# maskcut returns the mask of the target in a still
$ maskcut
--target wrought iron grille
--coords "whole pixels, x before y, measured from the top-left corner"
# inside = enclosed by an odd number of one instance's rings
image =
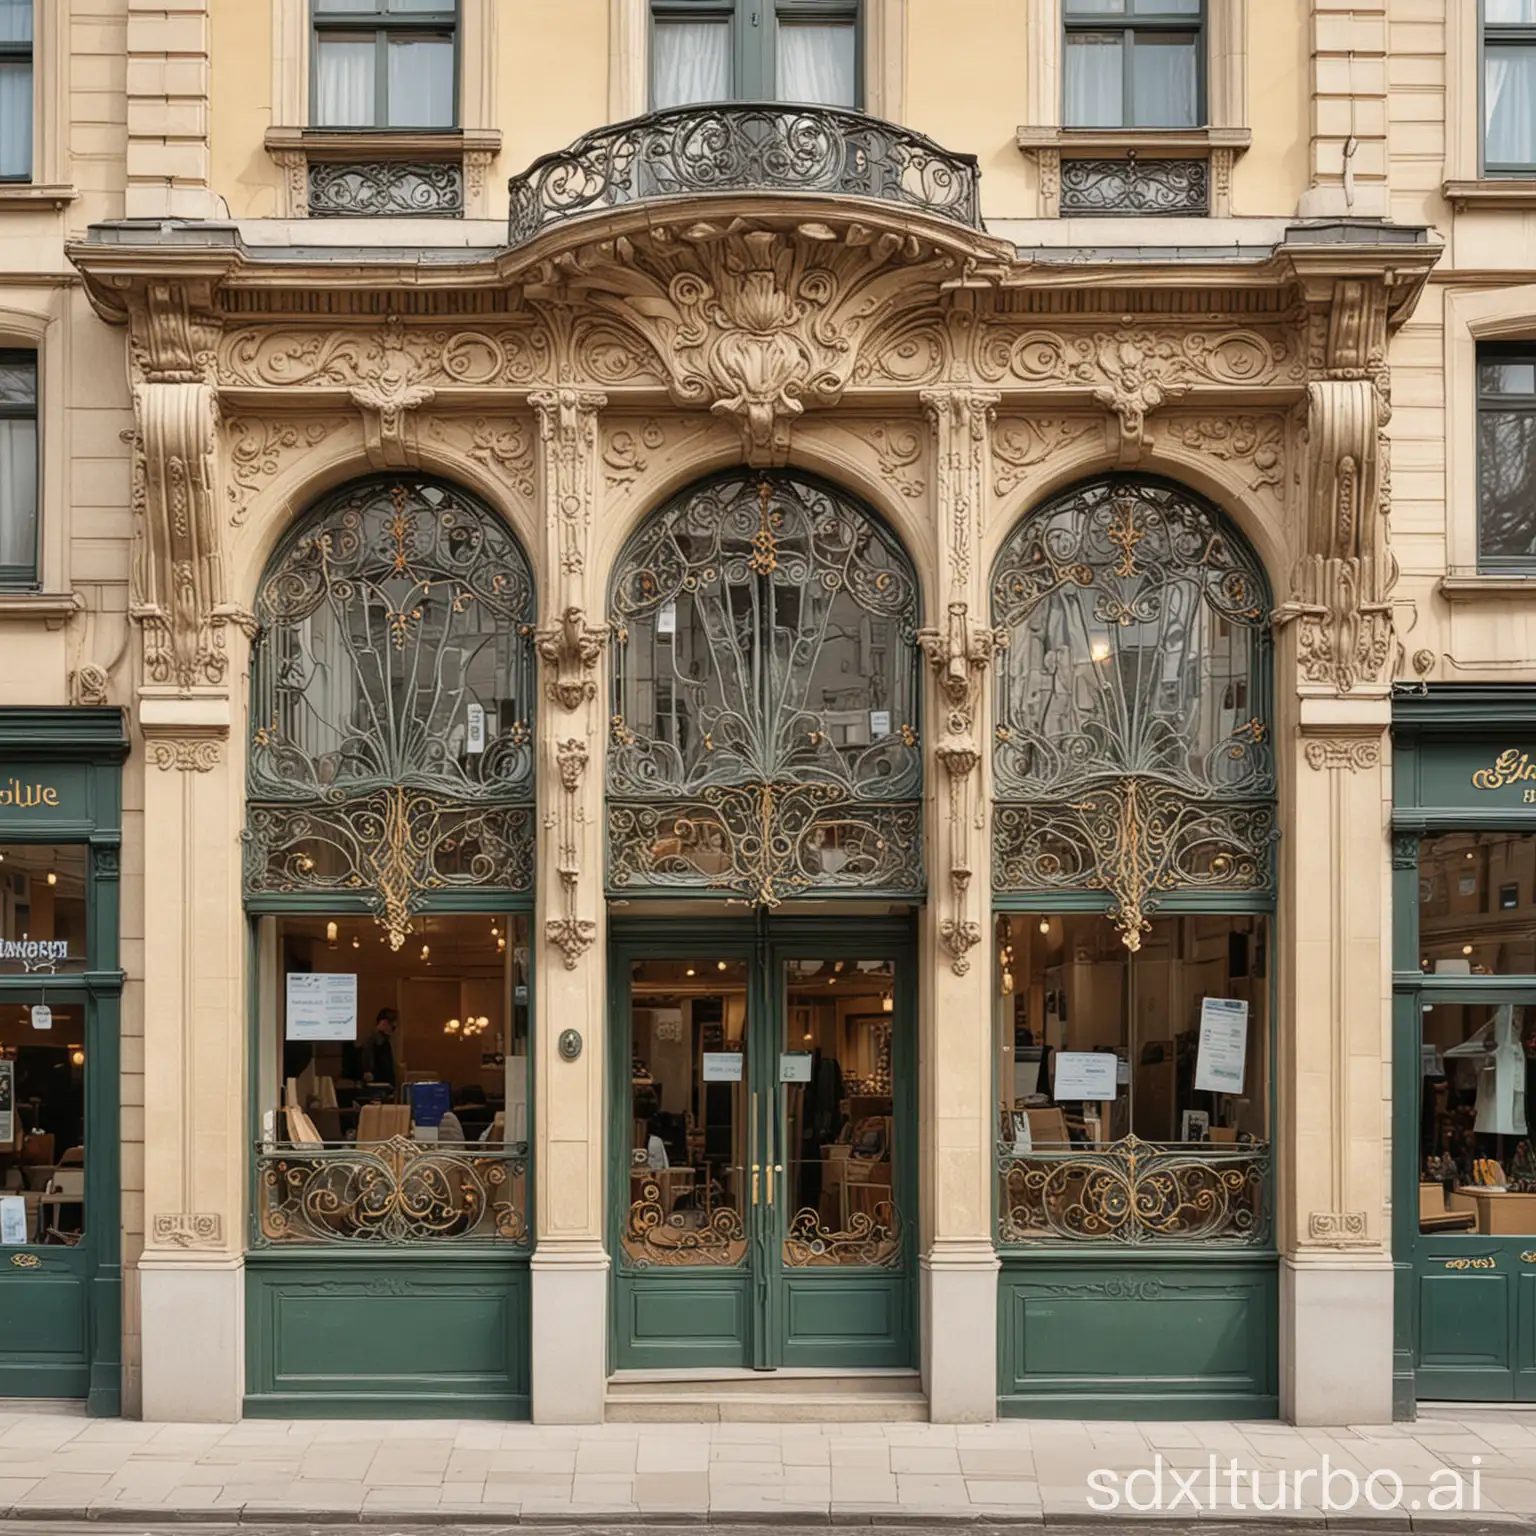
[[[621,558],[610,595],[615,631],[611,741],[607,765],[609,886],[631,893],[714,887],[769,907],[796,893],[846,890],[917,893],[923,883],[918,726],[918,588],[911,564],[891,534],[849,498],[805,476],[732,472],[691,488],[644,524]]]
[[[447,1146],[399,1137],[384,1142],[331,1144],[292,1149],[257,1148],[257,1234],[262,1245],[290,1244],[367,1247],[451,1240],[523,1245],[529,1242],[526,1147]]]
[[[1133,156],[1122,159],[1063,159],[1060,168],[1059,212],[1063,215],[1109,214],[1151,216],[1202,215],[1209,211],[1209,166],[1205,160],[1175,159],[1138,159]]]
[[[268,567],[257,598],[245,869],[249,897],[322,894],[358,898],[381,920],[398,949],[423,899],[447,888],[473,886],[505,895],[532,889],[534,821],[532,574],[513,536],[491,511],[456,488],[423,478],[360,481],[335,491],[302,520]]]
[[[998,1235],[1002,1244],[1080,1244],[1086,1241],[1129,1246],[1264,1246],[1270,1238],[1267,1191],[1271,1149],[1267,1145],[1153,1144],[1131,1136],[1103,1148],[1071,1147],[1017,1154],[999,1151]]]
[[[1114,897],[1114,919],[1129,949],[1137,949],[1160,894],[1181,888],[1257,892],[1272,888],[1275,782],[1269,740],[1269,596],[1259,562],[1215,511],[1185,490],[1157,482],[1111,476],[1067,491],[1024,521],[1005,545],[992,579],[992,618],[1008,637],[997,667],[993,861],[998,891],[1100,891]]]
[[[768,191],[823,194],[875,200],[980,229],[976,157],[948,152],[923,136],[864,114],[831,108],[770,103],[728,102],[672,108],[594,131],[564,150],[544,156],[510,181],[509,245],[522,244],[546,227],[573,216],[651,200],[733,192]]]
[[[462,216],[465,210],[462,166],[451,163],[382,162],[310,163],[308,174],[308,211],[312,217],[379,217]]]

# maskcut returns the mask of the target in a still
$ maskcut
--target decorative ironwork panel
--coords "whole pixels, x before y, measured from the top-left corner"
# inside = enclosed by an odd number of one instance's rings
[[[592,132],[567,149],[536,160],[528,170],[510,180],[509,244],[519,245],[552,224],[574,216],[650,200],[735,192],[777,191],[872,199],[980,229],[976,158],[948,152],[921,135],[864,114],[823,107],[761,103],[727,102],[672,108]]]
[[[462,168],[458,163],[415,163],[386,161],[362,163],[311,162],[308,174],[308,213],[313,217],[373,217],[462,216],[464,212],[464,188]]]
[[[365,1247],[454,1240],[526,1246],[529,1240],[526,1147],[486,1149],[477,1144],[461,1148],[400,1138],[373,1144],[343,1143],[279,1151],[257,1149],[258,1232],[261,1243]]]
[[[1209,165],[1204,159],[1063,159],[1060,166],[1059,212],[1064,216],[1101,214],[1156,216],[1203,215],[1209,211]]]
[[[1273,884],[1274,772],[1268,737],[1269,597],[1259,563],[1212,509],[1180,488],[1113,476],[1067,492],[1024,521],[1005,545],[992,580],[992,617],[1008,638],[998,658],[993,882],[999,891],[1102,890],[1114,896],[1116,921],[1129,948],[1138,948],[1159,893],[1177,889],[1267,890]]]
[[[708,1266],[737,1267],[744,1262],[748,1248],[745,1225],[740,1212],[729,1204],[721,1203],[722,1191],[712,1189],[710,1201],[680,1209],[655,1177],[647,1177],[641,1184],[627,1211],[623,1241],[625,1261],[633,1268]]]
[[[331,495],[303,520],[269,566],[258,593],[246,842],[247,893],[345,893],[363,897],[399,948],[423,897],[449,886],[475,886],[506,893],[531,890],[533,863],[533,588],[530,570],[512,535],[489,510],[457,490],[432,480],[358,482]]]
[[[769,907],[798,892],[849,890],[916,893],[922,885],[916,578],[902,549],[873,517],[832,489],[799,475],[729,473],[688,491],[644,524],[619,563],[610,598],[615,625],[612,726],[608,766],[609,884],[627,891],[714,887]]]
[[[875,1266],[894,1269],[903,1263],[902,1224],[895,1204],[888,1198],[870,1201],[866,1210],[848,1210],[839,1229],[829,1229],[816,1209],[809,1207],[796,1211],[789,1221],[782,1249],[784,1266],[791,1268]],[[849,1193],[856,1197],[862,1186],[852,1185]]]
[[[998,1235],[1002,1244],[1079,1244],[1086,1240],[1125,1246],[1264,1246],[1269,1241],[1268,1187],[1271,1158],[1269,1145],[1154,1144],[1132,1136],[1098,1149],[1074,1147],[999,1155]]]

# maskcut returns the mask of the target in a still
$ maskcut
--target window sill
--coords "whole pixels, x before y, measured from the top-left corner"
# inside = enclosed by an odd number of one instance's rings
[[[0,623],[8,621],[43,620],[49,629],[57,629],[82,608],[81,600],[74,592],[54,593],[36,591],[0,589]]]
[[[1448,603],[1469,602],[1506,595],[1536,596],[1536,570],[1529,575],[1504,572],[1441,576],[1437,590]]]
[[[79,195],[75,186],[64,184],[52,185],[15,182],[0,182],[0,211],[26,211],[40,208],[62,208],[73,202]]]
[[[1072,128],[1022,125],[1015,132],[1020,151],[1037,162],[1041,217],[1094,216],[1231,216],[1231,171],[1236,159],[1252,144],[1251,130],[1243,128],[1144,129]],[[1063,162],[1090,162],[1102,173],[1098,189],[1087,178],[1063,191]],[[1159,177],[1151,167],[1169,161],[1178,163],[1179,175]]]
[[[1456,211],[1463,211],[1469,206],[1524,209],[1536,208],[1536,176],[1492,176],[1469,180],[1447,179],[1442,186],[1443,195]]]
[[[271,128],[265,134],[264,147],[284,172],[285,217],[426,217],[487,218],[488,169],[502,146],[499,130],[362,130]]]

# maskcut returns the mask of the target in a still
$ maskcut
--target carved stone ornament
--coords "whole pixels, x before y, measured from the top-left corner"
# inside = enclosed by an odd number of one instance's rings
[[[919,631],[916,638],[935,674],[941,691],[950,704],[964,707],[970,703],[973,691],[1001,640],[1001,633],[987,626],[974,626],[969,623],[967,603],[953,601],[949,606],[946,628],[926,628]]]
[[[563,952],[565,969],[574,970],[580,957],[596,938],[596,923],[580,918],[577,912],[577,891],[581,870],[581,831],[586,819],[580,797],[582,783],[589,763],[589,751],[584,741],[573,737],[560,740],[555,745],[555,763],[561,787],[558,810],[555,818],[557,830],[557,866],[564,909],[562,916],[546,921],[546,935],[550,943]]]
[[[597,925],[594,920],[578,918],[570,913],[559,917],[546,920],[546,937],[549,943],[563,953],[565,970],[574,970],[583,954],[594,944],[597,936]]]
[[[347,418],[336,416],[316,417],[307,414],[302,418],[276,419],[235,416],[224,423],[223,437],[226,451],[225,505],[231,526],[242,526],[256,496],[285,466],[321,444],[332,433],[344,426]]]
[[[535,633],[535,645],[540,658],[556,674],[546,685],[547,697],[571,712],[597,697],[597,685],[594,672],[611,630],[607,624],[588,625],[583,609],[574,605],[566,608],[557,623],[539,628]]]
[[[175,1247],[216,1246],[222,1242],[222,1217],[215,1213],[156,1213],[152,1223],[152,1241],[154,1245]]]
[[[600,392],[565,388],[533,392],[528,401],[536,412],[543,451],[544,505],[556,535],[558,565],[565,589],[571,588],[571,578],[579,577],[586,568],[586,543],[591,524],[595,496],[597,415],[606,403],[606,396]]]
[[[414,432],[407,433],[409,415],[433,401],[437,392],[433,387],[420,383],[408,383],[401,373],[391,370],[375,380],[352,387],[348,394],[362,412],[366,453],[373,467],[380,470],[409,467],[417,458]]]
[[[1381,766],[1381,743],[1375,738],[1340,739],[1316,739],[1306,742],[1304,754],[1309,767],[1317,771],[1346,769],[1352,773]]]
[[[1369,1243],[1367,1213],[1360,1211],[1336,1212],[1314,1212],[1308,1215],[1308,1238],[1314,1242],[1335,1246],[1359,1246]]]
[[[214,737],[152,738],[147,745],[149,760],[160,770],[176,769],[181,772],[193,772],[206,773],[218,764],[221,753],[220,742]]]

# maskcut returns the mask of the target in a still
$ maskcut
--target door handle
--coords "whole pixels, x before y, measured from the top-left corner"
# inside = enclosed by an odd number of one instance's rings
[[[754,1091],[750,1096],[749,1131],[749,1154],[756,1160],[758,1153],[758,1094]],[[752,1186],[751,1199],[753,1207],[759,1204],[760,1163],[755,1160],[751,1163]]]

